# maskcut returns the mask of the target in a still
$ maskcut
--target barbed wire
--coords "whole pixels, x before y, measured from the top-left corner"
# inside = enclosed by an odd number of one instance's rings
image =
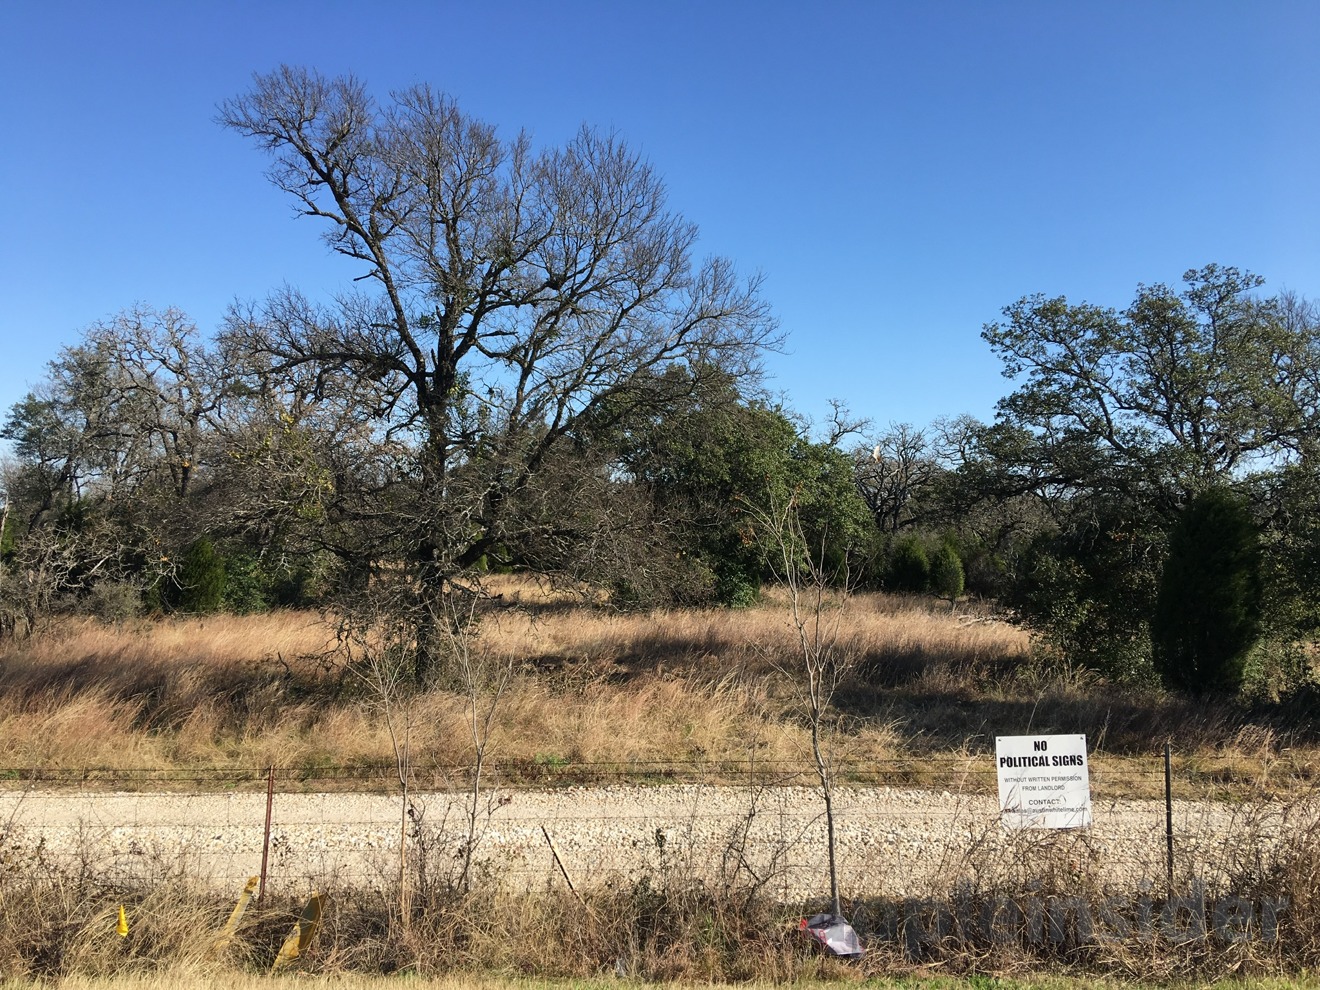
[[[816,777],[815,767],[810,761],[781,759],[713,760],[700,758],[615,761],[570,760],[533,758],[485,764],[482,773],[511,782],[542,784],[573,783],[578,778],[633,778],[643,783],[669,779],[698,781],[714,777],[740,778]],[[266,782],[273,772],[277,781],[386,780],[397,784],[397,765],[383,762],[281,766],[133,767],[90,766],[72,767],[0,767],[0,783],[55,783],[160,781],[164,782],[217,783]],[[903,757],[831,761],[830,771],[841,783],[905,783],[943,774],[977,778],[995,778],[998,772],[990,755],[963,757]],[[1214,781],[1224,783],[1255,778],[1279,770],[1310,771],[1309,767],[1282,762],[1207,768],[1191,761],[1173,765],[1174,778],[1183,782]],[[1126,758],[1118,767],[1094,762],[1089,767],[1091,780],[1164,778],[1164,768],[1153,759],[1150,767],[1134,766],[1135,758]],[[474,770],[471,764],[444,762],[419,762],[409,769],[411,778],[467,776]]]

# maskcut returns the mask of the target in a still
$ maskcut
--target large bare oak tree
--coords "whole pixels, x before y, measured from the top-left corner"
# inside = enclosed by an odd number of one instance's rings
[[[270,179],[293,198],[300,212],[322,224],[327,245],[363,266],[355,284],[330,307],[315,306],[290,289],[230,319],[226,337],[266,376],[297,375],[317,389],[351,388],[383,454],[373,468],[373,519],[382,553],[395,571],[405,564],[418,612],[415,670],[422,681],[434,672],[446,597],[462,587],[463,573],[533,530],[555,529],[563,520],[534,496],[538,475],[587,422],[673,402],[666,389],[698,386],[703,373],[753,373],[758,352],[777,332],[754,279],[741,279],[724,258],[693,259],[697,228],[667,208],[664,186],[650,166],[616,137],[585,128],[563,146],[537,149],[525,133],[503,138],[493,126],[466,115],[447,97],[421,85],[376,102],[358,80],[287,67],[256,77],[252,90],[221,105],[220,121],[257,142],[271,157]],[[674,364],[694,370],[690,376],[658,374]]]

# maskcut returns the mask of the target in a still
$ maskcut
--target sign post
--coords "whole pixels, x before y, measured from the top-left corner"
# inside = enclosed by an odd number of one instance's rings
[[[1073,828],[1091,826],[1091,807],[1085,735],[1047,735],[996,737],[996,760],[1002,824],[1008,828]]]

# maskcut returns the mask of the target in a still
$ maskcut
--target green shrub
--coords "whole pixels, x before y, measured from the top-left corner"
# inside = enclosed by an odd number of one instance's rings
[[[901,538],[894,544],[888,564],[885,582],[888,590],[920,594],[929,591],[931,586],[931,564],[925,547],[920,538],[914,535],[910,535]]]
[[[930,559],[929,579],[931,591],[940,598],[953,602],[963,593],[965,580],[964,567],[959,553],[951,543],[946,541],[940,545]]]
[[[226,576],[225,560],[217,552],[211,538],[203,536],[189,545],[185,552],[183,560],[172,586],[167,589],[166,603],[175,610],[193,613],[214,613],[222,607],[225,592]]]
[[[735,608],[744,608],[754,606],[760,599],[760,582],[756,575],[740,567],[731,565],[716,568],[715,597],[720,604]]]
[[[270,607],[270,577],[262,566],[260,559],[250,553],[232,552],[223,556],[224,580],[222,607],[225,611],[242,614],[261,612]]]

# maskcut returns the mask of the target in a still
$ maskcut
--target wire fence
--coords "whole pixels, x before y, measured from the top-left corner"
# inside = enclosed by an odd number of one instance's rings
[[[121,789],[149,789],[155,786],[190,786],[201,789],[239,789],[265,786],[272,772],[280,790],[308,790],[308,786],[345,784],[356,790],[394,792],[399,788],[399,769],[394,763],[357,763],[344,765],[177,767],[0,767],[0,787],[93,785]],[[811,762],[792,760],[672,760],[580,761],[548,757],[483,765],[482,776],[490,785],[514,789],[614,784],[701,783],[760,784],[778,786],[816,783],[816,770]],[[994,790],[998,773],[991,754],[952,757],[898,757],[886,759],[830,760],[829,770],[841,785],[957,787],[975,792]],[[1172,764],[1175,795],[1199,799],[1238,797],[1246,789],[1282,778],[1291,783],[1308,782],[1317,771],[1308,760],[1268,759],[1216,764],[1194,758]],[[1160,756],[1145,759],[1123,759],[1109,763],[1093,760],[1088,767],[1092,790],[1104,796],[1146,796],[1162,790],[1166,775]],[[417,762],[406,771],[411,786],[445,787],[470,777],[474,768],[470,764]]]
[[[0,770],[8,788],[0,794],[0,853],[12,860],[39,856],[62,867],[137,881],[186,876],[223,888],[240,887],[252,875],[292,893],[326,886],[389,887],[403,868],[442,883],[464,868],[479,883],[513,890],[673,881],[755,887],[792,902],[820,891],[827,866],[824,809],[813,766],[787,762],[651,761],[586,763],[544,760],[486,766],[475,789],[473,767],[432,765],[410,768],[406,795],[395,765],[206,768],[44,768]],[[1092,763],[1092,826],[1049,833],[1002,828],[993,758],[983,755],[838,763],[834,811],[841,888],[852,896],[927,896],[958,882],[1018,882],[1028,869],[1054,871],[1056,880],[1115,890],[1196,882],[1227,890],[1267,862],[1290,833],[1312,821],[1312,794],[1306,775],[1275,760],[1223,767],[1186,759],[1170,765],[1168,804],[1162,758]]]

